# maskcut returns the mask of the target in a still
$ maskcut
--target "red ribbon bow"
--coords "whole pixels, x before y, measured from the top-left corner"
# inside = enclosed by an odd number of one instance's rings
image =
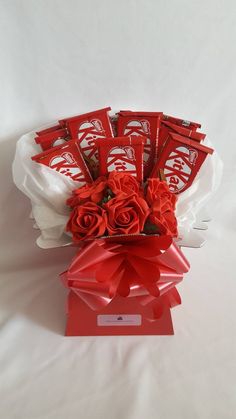
[[[68,270],[60,275],[65,285],[71,289],[85,302],[94,310],[99,310],[111,302],[114,297],[118,295],[125,297],[136,297],[143,306],[155,301],[153,317],[156,318],[160,316],[164,303],[171,307],[181,303],[180,297],[175,287],[183,278],[183,274],[189,270],[189,264],[179,247],[175,244],[170,236],[139,236],[128,236],[117,238],[113,238],[97,239],[86,245],[80,250],[73,260]]]

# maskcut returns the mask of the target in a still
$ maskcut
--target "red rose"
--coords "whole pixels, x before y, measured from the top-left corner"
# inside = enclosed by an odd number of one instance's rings
[[[173,212],[169,211],[160,216],[154,213],[150,215],[148,220],[152,226],[156,227],[156,230],[152,230],[152,233],[157,233],[161,235],[169,235],[173,237],[177,237],[178,233],[177,226],[177,221]]]
[[[75,207],[74,207],[71,213],[66,229],[72,233],[73,239],[76,242],[89,238],[93,238],[104,235],[107,225],[107,219],[106,212],[99,206],[92,202],[87,202],[83,204]]]
[[[107,185],[107,179],[104,177],[98,177],[94,182],[90,184],[86,184],[86,185],[73,191],[73,196],[67,200],[67,205],[73,208],[74,207],[84,202],[89,201],[96,203],[100,202],[103,199]]]
[[[122,234],[137,234],[143,231],[144,225],[147,218],[149,214],[149,207],[144,199],[135,194],[128,197],[121,194],[116,197],[109,200],[104,206],[107,212],[108,222],[107,227],[109,235]]]
[[[135,177],[131,175],[124,172],[111,171],[109,175],[108,180],[108,186],[115,195],[121,194],[119,193],[122,192],[129,195],[135,193],[140,194],[140,186],[139,182],[135,179]]]
[[[161,199],[164,202],[170,202],[173,209],[175,209],[176,200],[177,200],[176,196],[172,193],[170,191],[168,186],[166,182],[162,181],[161,181],[157,178],[150,178],[149,180],[148,178],[148,183],[146,193],[146,199],[149,205],[152,206],[152,205],[157,199]]]
[[[150,229],[150,232],[155,232],[161,234],[165,234],[170,235],[175,238],[178,234],[177,227],[177,222],[172,205],[170,201],[166,202],[160,199],[156,200],[152,207],[152,211],[148,219],[147,229]]]
[[[66,203],[69,207],[73,208],[79,205],[81,201],[79,197],[79,196],[76,195],[76,191],[78,190],[74,190],[73,193],[73,195],[69,198],[67,199]]]

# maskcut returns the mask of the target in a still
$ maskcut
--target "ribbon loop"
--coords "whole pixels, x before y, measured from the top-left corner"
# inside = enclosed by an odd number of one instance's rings
[[[129,236],[117,238],[105,238],[95,240],[87,244],[80,250],[73,260],[68,270],[61,275],[62,280],[66,286],[73,290],[80,298],[94,310],[99,310],[108,304],[117,296],[132,298],[138,298],[140,304],[144,305],[153,304],[153,319],[158,318],[163,309],[164,305],[171,307],[181,303],[179,295],[175,287],[183,278],[183,274],[189,270],[189,264],[179,247],[175,244],[170,236],[140,236],[137,237],[133,236]]]

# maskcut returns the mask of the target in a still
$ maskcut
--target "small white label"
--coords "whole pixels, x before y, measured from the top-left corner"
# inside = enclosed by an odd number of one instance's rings
[[[117,314],[113,315],[98,315],[97,318],[97,325],[100,326],[140,326],[142,321],[142,319],[141,315],[137,314],[133,315],[123,314]]]

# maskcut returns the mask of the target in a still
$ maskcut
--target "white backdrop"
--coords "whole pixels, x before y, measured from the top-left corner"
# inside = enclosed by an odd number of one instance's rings
[[[1,313],[0,352],[1,417],[9,419],[62,419],[67,418],[95,419],[140,419],[144,417],[159,419],[233,419],[236,415],[235,381],[236,361],[236,342],[235,337],[236,317],[235,302],[236,280],[234,263],[236,231],[235,213],[236,205],[235,179],[236,137],[235,131],[236,93],[236,6],[234,0],[122,0],[118,2],[113,0],[0,0],[0,94],[1,256],[1,283],[0,306]],[[144,337],[64,338],[66,291],[59,282],[57,274],[65,269],[74,251],[70,249],[41,250],[34,245],[37,235],[28,217],[30,210],[29,200],[14,187],[11,176],[11,167],[17,139],[25,132],[59,118],[104,107],[110,105],[115,109],[156,110],[193,120],[200,121],[223,159],[225,166],[223,181],[219,193],[212,202],[212,214],[214,218],[209,227],[207,244],[199,250],[187,249],[185,253],[191,262],[191,270],[179,288],[184,303],[172,311],[176,335],[172,337]]]

